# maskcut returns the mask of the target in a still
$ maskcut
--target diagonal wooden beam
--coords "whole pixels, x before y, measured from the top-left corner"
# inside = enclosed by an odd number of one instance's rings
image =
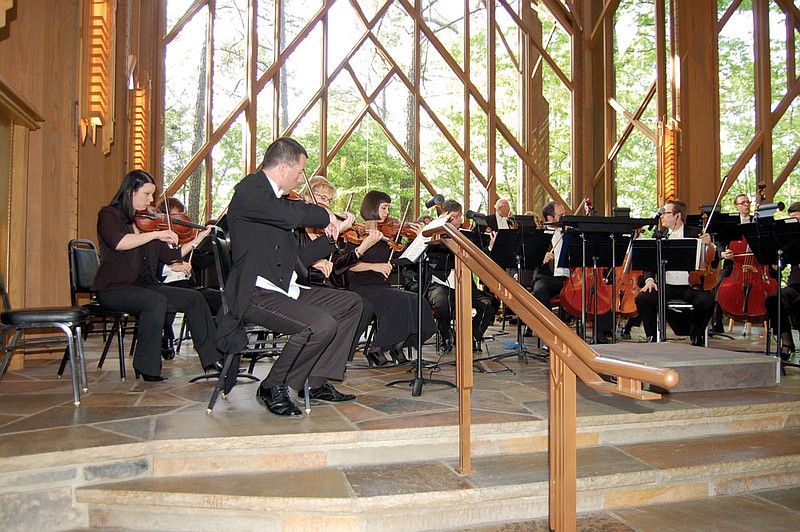
[[[734,0],[728,8],[720,19],[717,25],[717,33],[720,33],[729,20],[733,15],[741,4],[743,0]]]
[[[599,39],[602,34],[604,22],[607,17],[612,17],[616,11],[619,4],[620,0],[606,0],[603,9],[596,22],[591,32],[588,44],[589,49],[594,49],[596,46]]]
[[[774,188],[777,192],[785,182],[788,178],[791,173],[797,166],[800,161],[800,148],[799,146],[793,155],[782,169],[777,177],[774,182]]]
[[[644,124],[636,117],[629,112],[614,98],[609,98],[609,105],[625,118],[631,124],[632,124],[654,143],[657,143],[657,134],[654,132]]]
[[[182,17],[178,20],[174,26],[163,39],[163,45],[165,46],[173,40],[183,28],[208,2],[208,0],[197,0],[194,4],[189,7]]]
[[[721,189],[720,197],[724,196],[738,177],[741,172],[746,166],[755,153],[759,150],[763,141],[764,133],[762,130],[758,130],[748,145],[734,163],[729,171],[724,177]]]

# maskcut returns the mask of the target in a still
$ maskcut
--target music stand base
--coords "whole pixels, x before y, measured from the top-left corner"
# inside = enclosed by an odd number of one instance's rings
[[[427,379],[423,377],[415,377],[410,379],[400,379],[388,382],[385,386],[393,386],[399,384],[408,383],[412,388],[412,396],[417,397],[421,396],[423,384],[439,384],[455,388],[457,387],[454,383],[447,381],[435,379]]]

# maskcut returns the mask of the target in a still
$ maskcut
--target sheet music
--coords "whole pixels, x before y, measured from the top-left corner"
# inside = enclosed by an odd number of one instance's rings
[[[442,226],[449,221],[449,215],[445,214],[430,222],[421,229],[415,239],[405,249],[400,257],[402,259],[406,259],[413,263],[419,258],[426,248],[428,243],[431,239],[431,237],[426,237],[422,234],[425,230]]]

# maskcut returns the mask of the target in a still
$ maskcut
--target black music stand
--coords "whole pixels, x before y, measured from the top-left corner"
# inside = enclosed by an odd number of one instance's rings
[[[800,224],[795,219],[791,218],[776,221],[770,217],[758,218],[753,222],[741,225],[742,231],[756,259],[762,264],[777,264],[779,272],[777,296],[777,329],[776,356],[780,358],[781,340],[781,283],[783,270],[787,264],[800,264]],[[770,338],[771,332],[767,331],[765,353],[770,355]],[[800,367],[800,365],[782,362],[782,364]]]
[[[662,342],[666,340],[666,318],[665,275],[667,271],[693,271],[699,269],[700,251],[700,241],[695,238],[685,238],[665,239],[663,233],[656,231],[653,239],[636,240],[633,245],[632,269],[657,272],[658,302],[657,342]]]
[[[417,357],[414,377],[410,379],[399,379],[388,382],[385,386],[391,386],[403,383],[408,383],[412,389],[412,396],[417,397],[421,395],[423,384],[439,384],[456,388],[455,384],[448,381],[436,379],[426,379],[423,375],[423,360],[422,347],[423,343],[422,334],[422,320],[425,272],[425,268],[428,260],[425,251],[427,244],[425,238],[420,231],[416,240],[412,243],[404,254],[393,262],[399,266],[407,265],[416,263],[418,266],[418,287],[417,291],[418,299],[418,322]],[[422,250],[417,253],[410,248],[414,245],[422,246]],[[419,242],[417,239],[424,239]],[[407,252],[412,252],[408,256]]]
[[[607,226],[604,232],[583,232],[578,234],[578,238],[571,238],[567,245],[562,248],[562,253],[559,259],[559,267],[582,268],[582,283],[583,289],[581,295],[581,322],[583,329],[582,338],[586,340],[586,322],[587,309],[586,292],[587,288],[595,294],[595,301],[598,293],[599,268],[613,268],[622,266],[630,239],[630,230],[628,225],[628,234],[609,232]],[[592,343],[598,343],[598,318],[597,305],[594,304],[592,316],[593,320]],[[586,268],[591,268],[593,272],[593,286],[586,288]],[[612,300],[611,308],[612,316],[612,324],[616,324],[616,310]],[[612,298],[616,291],[616,280],[612,275],[612,286],[611,290]],[[616,333],[614,329],[612,341],[616,342]],[[626,230],[623,225],[620,230]]]
[[[552,233],[548,234],[545,230],[536,229],[534,225],[521,226],[520,230],[502,230],[498,231],[489,257],[506,270],[516,268],[519,280],[526,266],[541,265],[551,242]],[[521,320],[517,318],[517,338],[515,350],[477,360],[499,360],[513,356],[523,359],[531,357],[541,361],[547,361],[544,357],[527,351],[524,346]]]

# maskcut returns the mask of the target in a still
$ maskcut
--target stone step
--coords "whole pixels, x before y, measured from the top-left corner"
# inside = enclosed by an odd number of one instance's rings
[[[151,474],[158,477],[193,474],[212,474],[222,470],[232,472],[301,470],[313,467],[341,467],[366,464],[386,464],[408,462],[423,456],[429,459],[453,459],[458,457],[458,436],[457,413],[451,412],[408,420],[417,425],[390,429],[343,432],[319,432],[312,434],[272,434],[252,437],[184,439],[150,442],[146,449],[152,464]],[[623,397],[601,394],[579,405],[577,440],[579,447],[641,443],[691,437],[734,434],[756,431],[771,431],[800,425],[800,403],[790,400],[782,401],[779,393],[763,392],[774,397],[776,402],[707,408],[697,408],[685,403],[682,407],[674,399],[634,403]],[[546,451],[548,443],[548,420],[541,419],[488,422],[492,418],[503,420],[508,414],[473,411],[471,434],[473,457],[506,453]],[[331,406],[318,406],[310,415],[324,418],[337,415]],[[730,392],[718,392],[722,403],[730,403]],[[621,408],[629,410],[620,414]]]
[[[292,530],[296,528],[334,530],[431,530],[523,521],[548,516],[548,466],[547,451],[483,455],[473,459],[474,474],[462,477],[455,472],[456,459],[422,460],[385,464],[311,468],[303,470],[143,478],[76,489],[76,502],[87,506],[90,526],[135,529],[208,530],[224,527]],[[800,485],[800,429],[722,435],[580,448],[578,452],[578,512],[597,512],[617,508],[745,493],[774,488]]]

